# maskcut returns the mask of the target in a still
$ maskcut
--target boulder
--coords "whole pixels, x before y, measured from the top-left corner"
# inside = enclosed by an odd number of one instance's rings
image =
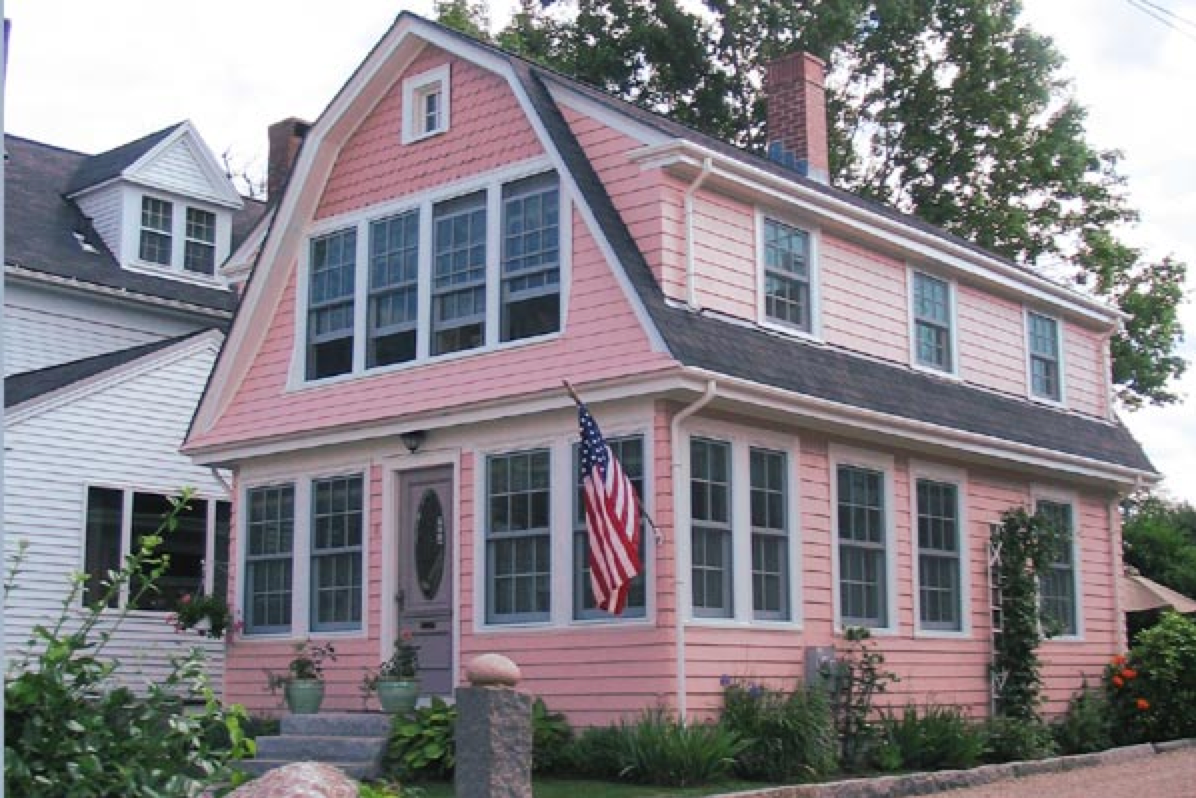
[[[300,762],[286,765],[273,770],[233,791],[226,798],[358,798],[358,785],[338,769],[332,766],[315,762]]]
[[[478,655],[466,665],[466,678],[471,685],[478,687],[514,687],[521,680],[521,672],[517,665],[505,656],[493,653]]]

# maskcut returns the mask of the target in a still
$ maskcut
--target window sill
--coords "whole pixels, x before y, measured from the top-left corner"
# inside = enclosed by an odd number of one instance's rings
[[[402,144],[406,146],[416,144],[439,136],[448,132],[448,127],[442,127],[434,130],[422,133],[417,135],[415,134],[403,137]]]
[[[820,335],[813,327],[810,331],[794,326],[789,326],[783,323],[771,320],[765,317],[761,317],[756,320],[760,328],[771,332],[817,344],[826,344]]]
[[[205,275],[179,268],[135,260],[123,265],[124,269],[131,272],[173,280],[216,289],[223,289],[227,288],[225,281],[217,275]]]
[[[946,370],[925,364],[915,362],[910,365],[912,370],[926,375],[940,378],[956,382],[963,382],[963,379],[958,370]]]
[[[803,626],[802,622],[797,620],[790,621],[745,619],[692,616],[685,621],[686,628],[735,629],[733,630],[788,631],[802,630]]]
[[[951,630],[946,630],[926,629],[916,628],[914,632],[914,639],[921,639],[956,640],[966,641],[974,639],[972,630],[968,629],[955,631]]]

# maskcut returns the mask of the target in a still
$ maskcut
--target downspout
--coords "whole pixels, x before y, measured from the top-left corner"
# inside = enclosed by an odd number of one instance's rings
[[[676,658],[677,708],[678,718],[684,723],[687,716],[687,698],[685,640],[685,626],[682,609],[683,597],[688,581],[680,566],[678,555],[679,537],[676,533],[677,519],[681,517],[687,494],[679,488],[682,471],[682,449],[680,441],[680,429],[683,422],[706,406],[715,398],[717,383],[712,379],[707,382],[705,391],[702,396],[684,408],[673,418],[670,428],[670,441],[673,449],[672,470],[672,488],[674,500],[674,559],[675,581],[674,585]]]
[[[712,160],[709,156],[703,159],[702,171],[695,180],[686,190],[684,197],[685,231],[686,241],[686,305],[691,310],[701,310],[697,300],[696,283],[696,270],[694,254],[695,245],[693,225],[694,209],[694,197],[712,171]]]
[[[1116,631],[1115,636],[1116,652],[1121,653],[1127,649],[1126,620],[1122,610],[1121,588],[1124,581],[1125,568],[1123,558],[1124,548],[1122,542],[1119,503],[1116,497],[1109,499],[1107,510],[1107,521],[1110,537],[1113,584],[1113,604]]]

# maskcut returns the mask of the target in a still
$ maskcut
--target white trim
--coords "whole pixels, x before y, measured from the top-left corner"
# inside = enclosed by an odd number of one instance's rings
[[[402,119],[401,144],[410,145],[446,132],[450,129],[451,87],[450,62],[403,80],[402,87]],[[423,130],[423,110],[417,108],[417,102],[429,94],[430,89],[439,91],[440,99],[438,126],[433,129]]]
[[[107,297],[114,298],[126,303],[137,303],[164,308],[177,312],[201,315],[225,323],[232,315],[231,311],[142,293],[129,289],[101,285],[80,279],[49,274],[10,263],[5,263],[5,275],[18,279],[51,285],[55,287],[88,292]]]
[[[909,363],[913,369],[935,376],[953,378],[961,381],[960,355],[958,345],[958,318],[957,281],[953,278],[943,276],[934,272],[907,264],[907,299],[909,347]],[[918,356],[916,297],[916,281],[918,274],[943,283],[947,286],[949,351],[949,365],[944,369],[920,362]]]
[[[1064,337],[1065,333],[1064,320],[1060,317],[1023,304],[1023,348],[1026,383],[1026,396],[1031,402],[1062,408],[1067,408],[1066,372],[1064,351],[1065,347]],[[1057,377],[1059,394],[1058,399],[1035,394],[1033,384],[1030,318],[1031,314],[1053,321],[1055,325]]]
[[[832,442],[828,448],[831,527],[832,596],[834,627],[837,634],[845,629],[841,616],[839,559],[838,488],[838,470],[841,466],[858,467],[881,472],[884,478],[883,484],[885,536],[885,579],[886,625],[869,628],[874,635],[896,635],[900,631],[897,582],[896,505],[894,500],[896,475],[895,459],[893,455]]]
[[[821,231],[819,227],[804,220],[789,211],[777,212],[757,205],[755,209],[756,288],[757,322],[761,327],[795,337],[821,342],[822,338],[821,239]],[[778,222],[806,234],[809,296],[809,331],[769,318],[766,309],[765,224],[769,221]]]
[[[1068,505],[1071,511],[1072,528],[1071,533],[1073,590],[1076,629],[1075,634],[1064,634],[1046,639],[1045,642],[1077,643],[1085,642],[1084,582],[1082,570],[1082,554],[1081,539],[1083,532],[1081,521],[1081,501],[1077,492],[1034,481],[1030,486],[1031,512],[1037,515],[1039,502],[1044,501]],[[1115,578],[1109,588],[1115,592],[1119,589]]]
[[[970,488],[966,470],[923,461],[910,459],[908,469],[910,511],[911,567],[911,591],[913,599],[913,621],[915,637],[958,639],[970,639],[972,635],[971,568],[973,553],[973,537],[969,523],[968,502]],[[920,613],[920,570],[917,482],[921,479],[951,484],[956,487],[957,543],[959,559],[959,600],[960,630],[923,629]],[[981,543],[987,539],[981,536]]]
[[[554,81],[550,75],[549,80],[545,81],[547,89],[554,102],[568,107],[577,112],[594,119],[604,125],[646,146],[662,145],[674,140],[671,137],[652,128],[634,121],[630,116],[616,111],[599,101],[589,97],[570,86]],[[610,102],[622,102],[611,95]]]

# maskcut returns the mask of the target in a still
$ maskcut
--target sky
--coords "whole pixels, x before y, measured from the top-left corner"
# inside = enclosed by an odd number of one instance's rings
[[[267,125],[290,116],[314,120],[402,9],[430,16],[433,0],[340,0],[205,0],[202,4],[153,0],[7,0],[5,10],[12,21],[5,116],[7,132],[86,153],[98,153],[189,118],[218,157],[225,153],[236,167],[264,173]],[[1097,147],[1121,149],[1132,204],[1141,211],[1141,223],[1126,236],[1155,259],[1170,254],[1189,264],[1193,274],[1181,318],[1191,334],[1180,351],[1194,364],[1177,387],[1186,398],[1182,404],[1122,414],[1165,479],[1163,490],[1173,497],[1196,503],[1196,134],[1196,0],[1023,0],[1026,20],[1035,29],[1052,37],[1066,59],[1064,71],[1081,103],[1089,109],[1088,136]],[[495,23],[504,21],[506,4],[492,2]]]

